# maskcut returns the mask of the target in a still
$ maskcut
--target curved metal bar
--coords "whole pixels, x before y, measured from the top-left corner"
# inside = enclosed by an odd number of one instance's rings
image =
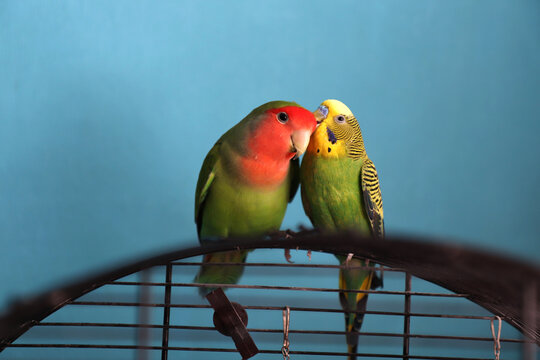
[[[351,232],[335,234],[323,234],[313,231],[302,231],[286,238],[279,234],[261,239],[232,239],[169,252],[135,262],[81,281],[36,296],[30,299],[13,304],[7,313],[0,317],[0,351],[37,323],[67,303],[105,284],[131,274],[154,266],[165,265],[173,261],[214,252],[228,251],[237,249],[248,250],[260,248],[273,249],[297,249],[318,251],[342,255],[353,253],[357,256],[369,259],[381,265],[403,269],[415,276],[443,287],[458,294],[465,294],[467,298],[499,316],[540,345],[540,319],[537,314],[533,320],[523,318],[525,311],[524,304],[530,302],[524,295],[534,284],[536,301],[540,301],[540,286],[535,285],[540,281],[540,269],[536,266],[505,257],[459,246],[442,244],[438,242],[423,242],[411,237],[389,237],[384,241],[376,241]],[[540,303],[535,308],[540,309]]]

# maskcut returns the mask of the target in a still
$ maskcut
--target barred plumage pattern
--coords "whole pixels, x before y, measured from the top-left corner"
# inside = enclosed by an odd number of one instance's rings
[[[366,211],[370,220],[372,227],[373,235],[378,238],[382,238],[384,235],[384,221],[382,197],[377,172],[373,162],[366,156],[362,167],[361,182],[362,190],[366,207]]]
[[[343,140],[346,146],[348,156],[354,159],[360,159],[366,157],[366,153],[360,127],[355,117],[352,115],[349,116],[343,115],[345,117],[346,121],[349,126],[331,126],[331,130],[335,133],[336,138],[339,140]]]

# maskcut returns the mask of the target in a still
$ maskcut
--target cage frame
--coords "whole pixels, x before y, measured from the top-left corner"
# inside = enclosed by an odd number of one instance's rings
[[[406,272],[404,337],[403,348],[403,359],[408,358],[408,349],[411,289],[410,285],[411,275],[440,286],[479,305],[519,330],[530,343],[524,342],[524,346],[540,346],[540,269],[532,264],[477,249],[431,241],[421,241],[418,237],[391,236],[382,242],[351,232],[327,234],[311,230],[305,230],[298,233],[282,232],[263,238],[238,238],[208,243],[194,247],[170,251],[96,275],[15,303],[0,318],[0,353],[29,329],[63,306],[104,285],[131,274],[157,266],[166,266],[164,322],[163,327],[162,348],[167,348],[169,325],[168,318],[170,298],[172,263],[178,260],[222,251],[264,249],[295,249],[345,255],[351,253],[384,266],[402,269]]]

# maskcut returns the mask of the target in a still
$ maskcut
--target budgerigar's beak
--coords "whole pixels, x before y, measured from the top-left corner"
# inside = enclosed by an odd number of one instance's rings
[[[320,124],[328,115],[328,107],[324,105],[320,105],[317,110],[313,113],[317,121],[317,124]]]
[[[310,140],[311,132],[310,130],[297,130],[292,133],[291,138],[291,146],[295,154],[294,158],[297,158],[303,154],[306,150],[308,146]]]

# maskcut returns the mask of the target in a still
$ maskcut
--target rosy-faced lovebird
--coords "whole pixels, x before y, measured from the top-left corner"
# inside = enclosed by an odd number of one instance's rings
[[[256,108],[220,138],[206,156],[201,169],[196,187],[195,204],[195,221],[200,242],[217,241],[229,237],[255,237],[279,230],[289,201],[294,197],[299,185],[299,156],[305,152],[311,135],[317,124],[314,114],[293,102],[281,101],[272,101]],[[228,266],[210,265],[214,263],[244,263],[248,251],[231,251],[205,255],[200,270],[194,281],[201,284],[236,284],[243,273],[243,266]],[[199,291],[203,297],[213,288],[200,286]]]
[[[301,193],[304,209],[315,228],[327,232],[342,230],[351,230],[379,239],[383,238],[384,232],[382,199],[377,172],[373,163],[367,156],[360,127],[352,112],[342,102],[335,100],[325,100],[314,113],[319,125],[312,136],[301,166]],[[343,266],[339,275],[339,288],[343,290],[370,290],[380,285],[381,281],[370,268],[374,265],[356,258],[337,256]],[[345,312],[345,320],[347,335],[348,353],[356,353],[358,344],[358,332],[362,324],[368,296],[364,293],[360,293],[341,291],[339,295],[340,302]],[[356,355],[348,358],[355,359]]]

